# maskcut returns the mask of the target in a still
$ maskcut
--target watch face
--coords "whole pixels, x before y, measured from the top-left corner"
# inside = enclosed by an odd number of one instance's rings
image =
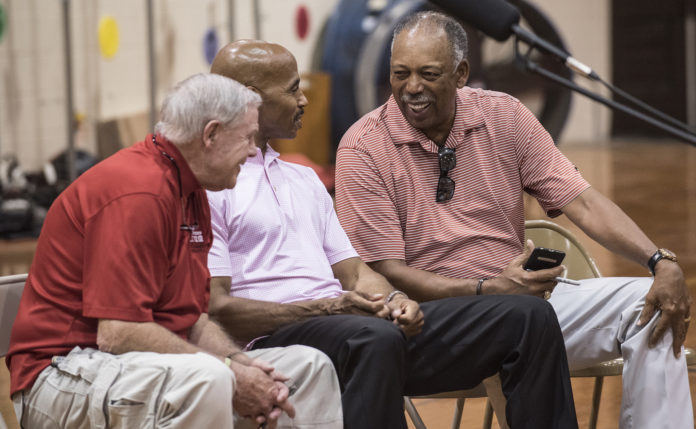
[[[677,259],[676,254],[671,251],[667,249],[661,248],[663,249],[659,249],[659,251],[663,258],[668,259],[673,261],[677,261]]]

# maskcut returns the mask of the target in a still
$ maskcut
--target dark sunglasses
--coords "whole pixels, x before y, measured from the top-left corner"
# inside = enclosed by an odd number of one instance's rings
[[[456,167],[456,158],[455,149],[442,146],[438,151],[438,156],[440,172],[440,176],[438,182],[436,197],[436,202],[444,202],[452,199],[455,188],[455,182],[448,176],[448,172]]]

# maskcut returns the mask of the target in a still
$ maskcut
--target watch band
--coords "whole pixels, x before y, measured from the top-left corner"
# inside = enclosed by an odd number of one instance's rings
[[[667,259],[677,263],[677,258],[675,254],[671,251],[667,249],[663,248],[659,248],[650,258],[647,263],[650,272],[654,277],[655,273],[655,267],[658,262],[663,259]]]
[[[408,298],[407,294],[399,290],[394,290],[388,295],[385,301],[387,303],[391,302],[391,300],[398,294],[400,294],[403,295],[407,300]]]
[[[482,293],[482,288],[484,281],[489,280],[486,278],[480,278],[478,281],[475,294],[477,295],[481,295]]]

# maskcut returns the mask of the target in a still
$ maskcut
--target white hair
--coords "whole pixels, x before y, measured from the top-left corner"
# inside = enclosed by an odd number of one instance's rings
[[[212,120],[218,120],[224,125],[232,124],[246,113],[249,108],[258,108],[262,102],[260,96],[235,80],[220,75],[201,73],[192,76],[178,83],[164,99],[160,114],[160,120],[155,127],[155,131],[174,144],[182,144],[190,142],[202,136],[205,125]]]

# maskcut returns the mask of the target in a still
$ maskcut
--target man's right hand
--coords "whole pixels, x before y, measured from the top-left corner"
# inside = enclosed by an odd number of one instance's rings
[[[295,416],[295,409],[288,400],[289,390],[283,383],[277,380],[264,369],[257,366],[248,366],[234,362],[231,367],[234,372],[236,380],[236,386],[233,398],[233,408],[241,416],[255,420],[259,424],[266,423],[266,427],[270,429],[275,427],[282,411],[286,412],[291,418]]]
[[[554,268],[532,271],[527,271],[523,267],[534,248],[534,244],[531,240],[527,240],[524,252],[517,257],[513,259],[503,271],[500,276],[486,280],[482,289],[483,294],[526,294],[544,297],[545,292],[552,292],[556,285],[555,277],[561,276],[564,269],[562,265]]]
[[[389,314],[389,310],[384,301],[384,296],[381,294],[369,294],[358,291],[350,291],[338,297],[329,301],[328,310],[328,314],[333,315],[338,315],[343,314],[354,315],[375,316],[381,318],[386,318]]]

